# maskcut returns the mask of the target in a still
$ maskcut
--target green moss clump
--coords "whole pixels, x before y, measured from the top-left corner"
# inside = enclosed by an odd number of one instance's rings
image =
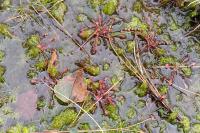
[[[6,71],[6,67],[1,65],[0,66],[0,83],[4,83],[5,82],[5,78],[3,76]]]
[[[9,96],[1,96],[0,99],[0,108],[5,104],[9,102]]]
[[[91,129],[89,123],[80,123],[80,126],[78,128],[81,130],[90,130]]]
[[[5,66],[0,65],[0,76],[3,76],[6,70]]]
[[[55,3],[52,7],[51,11],[50,11],[52,15],[58,22],[62,24],[64,21],[64,17],[65,13],[69,10],[68,9],[67,5],[63,2],[58,2],[60,3]]]
[[[84,68],[85,71],[89,74],[93,76],[98,76],[100,73],[100,67],[96,65],[86,65]]]
[[[176,44],[172,44],[174,45],[170,45],[172,51],[177,51],[178,48]]]
[[[114,53],[117,55],[121,56],[125,54],[125,50],[122,48],[118,46],[113,46]]]
[[[88,85],[89,87],[89,88],[93,89],[91,90],[95,90],[99,89],[100,86],[99,82],[92,82]]]
[[[0,63],[2,61],[5,56],[5,52],[1,50],[0,51]]]
[[[80,30],[79,36],[81,39],[86,40],[93,34],[94,30],[90,29],[85,29],[81,31]]]
[[[10,31],[10,27],[6,24],[2,23],[0,23],[0,35],[4,36],[5,37],[12,38],[12,35]]]
[[[165,6],[166,5],[171,1],[169,0],[160,0],[160,3]]]
[[[46,103],[45,98],[46,97],[42,96],[38,98],[36,103],[38,111],[39,110],[40,110],[46,106]]]
[[[131,20],[131,22],[125,24],[125,29],[128,30],[138,30],[142,32],[143,35],[144,33],[144,37],[147,33],[148,29],[148,25],[146,23],[142,23],[142,22],[138,17],[134,16],[133,16]]]
[[[139,124],[135,124],[137,125],[130,127],[131,132],[134,133],[139,133],[143,132],[142,129],[141,129]]]
[[[184,133],[188,133],[190,130],[190,121],[188,117],[184,116],[178,125],[179,128],[182,128]]]
[[[171,112],[168,117],[167,120],[169,122],[173,124],[175,124],[177,119],[178,113],[178,111],[173,111],[175,112]]]
[[[88,0],[88,2],[93,9],[94,9],[103,4],[105,0]]]
[[[142,11],[143,5],[142,1],[139,0],[137,1],[133,4],[133,11],[140,13]]]
[[[173,20],[171,21],[169,26],[170,30],[175,31],[180,28],[178,26]]]
[[[200,129],[200,124],[198,123],[194,123],[196,124],[193,124],[191,129],[191,133],[199,133]]]
[[[40,39],[39,35],[35,34],[37,35],[32,35],[29,37],[28,37],[26,41],[23,45],[24,48],[27,48],[38,47],[36,46],[40,44]]]
[[[120,117],[118,111],[118,107],[115,105],[111,104],[107,104],[105,108],[106,110],[107,116],[113,120],[117,120],[121,118]]]
[[[158,87],[158,90],[161,95],[163,95],[167,94],[168,90],[168,86],[166,85],[162,85]]]
[[[111,15],[116,12],[116,11],[118,4],[118,0],[110,0],[104,5],[103,10],[104,14]]]
[[[128,53],[132,53],[134,50],[134,49],[136,42],[134,41],[127,41],[126,43],[127,47],[126,45],[126,50]]]
[[[153,53],[158,57],[165,55],[166,53],[165,49],[157,47],[158,48],[154,49]]]
[[[27,72],[27,76],[30,80],[31,79],[37,76],[39,74],[34,70],[30,70]]]
[[[103,69],[104,71],[108,71],[110,67],[110,64],[108,63],[104,63],[103,65]]]
[[[40,39],[39,35],[30,35],[32,36],[28,37],[26,41],[23,45],[24,48],[28,48],[26,50],[26,54],[29,58],[33,59],[39,56],[40,52],[41,52],[39,48],[37,47],[40,43]]]
[[[144,108],[146,106],[146,102],[143,100],[138,100],[137,107],[140,108]]]
[[[84,22],[87,18],[87,16],[83,14],[79,14],[76,18],[77,21],[80,22]]]
[[[126,115],[129,119],[131,119],[135,117],[136,116],[136,112],[134,108],[135,107],[130,107],[127,112]]]
[[[139,83],[141,84],[137,85],[135,91],[134,89],[135,94],[139,96],[139,97],[143,97],[143,96],[147,95],[148,89],[147,83]]]
[[[5,132],[8,133],[28,133],[35,132],[36,131],[34,126],[24,126],[20,124],[17,124],[17,125],[10,128]]]
[[[8,10],[10,8],[11,4],[11,0],[2,0],[0,4],[0,10]]]
[[[192,75],[192,71],[191,67],[185,67],[181,68],[181,70],[184,76],[189,77]]]
[[[44,71],[47,67],[47,62],[45,60],[41,60],[37,62],[36,61],[35,68],[39,71]]]
[[[177,59],[175,57],[171,56],[166,56],[164,57],[160,57],[159,62],[160,65],[167,65],[165,64],[175,65],[177,63]]]
[[[49,65],[47,71],[49,75],[49,76],[54,78],[58,76],[59,74],[59,72],[55,66],[51,65]]]
[[[67,109],[63,111],[59,114],[54,117],[51,123],[51,126],[49,126],[53,129],[62,129],[63,127],[68,125],[72,123],[75,119],[77,115],[78,114],[74,108],[67,108]]]
[[[196,115],[195,119],[199,121],[200,121],[200,113],[199,111]]]
[[[30,48],[26,50],[26,54],[29,58],[33,59],[39,56],[41,52],[41,50],[40,49],[36,47],[31,47],[33,48]]]
[[[95,101],[94,102],[91,95],[88,95],[88,96],[85,101],[83,107],[83,109],[87,111],[87,112],[94,113],[97,107],[96,104],[94,107]],[[91,109],[91,107],[92,107],[92,108]]]
[[[119,80],[117,75],[116,74],[111,77],[111,81],[112,85],[116,84]]]

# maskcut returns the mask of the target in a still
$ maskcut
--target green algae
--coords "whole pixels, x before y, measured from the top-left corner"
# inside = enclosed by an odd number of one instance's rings
[[[135,94],[139,96],[139,97],[143,97],[143,96],[147,95],[148,89],[147,83],[140,83],[139,86],[138,84],[134,90]]]
[[[107,116],[113,120],[115,121],[116,120],[120,119],[119,112],[118,114],[118,109],[117,105],[111,104],[107,104],[105,107],[106,113],[107,111]]]
[[[159,60],[159,64],[162,65],[170,64],[171,65],[175,65],[177,63],[177,59],[175,57],[171,56],[167,56],[163,57],[160,57]]]
[[[37,71],[36,71],[32,69],[31,69],[27,72],[27,76],[30,80],[31,79],[35,78],[38,74]]]
[[[117,84],[115,83],[119,82],[119,79],[117,75],[116,74],[111,77],[111,81],[112,85]]]
[[[1,65],[0,66],[0,83],[4,83],[5,81],[5,80],[4,76],[3,76],[6,71],[6,67]]]
[[[2,62],[5,56],[5,52],[2,50],[0,50],[0,62]]]
[[[36,70],[40,71],[44,71],[47,67],[47,61],[43,60],[39,60],[41,61],[37,61],[34,66],[35,66]]]
[[[138,17],[134,16],[133,16],[131,20],[131,22],[125,24],[125,29],[128,30],[133,30],[137,31],[137,30],[141,32],[144,36],[147,34],[148,29],[148,25],[147,24],[142,22]]]
[[[47,69],[47,71],[52,78],[56,78],[59,74],[59,72],[57,68],[55,67],[57,66],[49,65]]]
[[[200,112],[198,112],[195,117],[196,120],[200,121]]]
[[[126,51],[129,53],[133,53],[135,45],[136,45],[136,42],[134,41],[127,41],[126,44]]]
[[[86,40],[94,33],[94,30],[92,29],[84,29],[80,31],[79,36],[81,39]]]
[[[123,56],[125,54],[125,50],[122,48],[118,46],[113,46],[113,49],[111,50],[114,50],[114,53],[119,56]]]
[[[178,47],[176,44],[171,44],[173,45],[170,45],[171,50],[175,52],[177,51]]]
[[[50,13],[51,13],[54,18],[60,23],[62,24],[64,22],[64,18],[65,14],[68,10],[68,9],[67,5],[63,2],[58,2],[60,3],[55,3],[51,9]]]
[[[163,95],[167,94],[168,90],[168,86],[166,85],[162,85],[158,87],[158,90],[161,95]]]
[[[188,77],[190,77],[192,75],[192,71],[191,67],[185,67],[181,68],[181,70],[183,74],[183,76]]]
[[[39,35],[31,35],[31,36],[27,38],[27,39],[23,45],[24,48],[26,48],[26,51],[25,52],[28,57],[32,59],[33,59],[39,56],[41,52],[41,50],[37,47],[40,43],[40,39]]]
[[[168,117],[167,120],[169,122],[173,124],[175,124],[177,122],[178,112],[179,111],[173,111],[175,112],[171,112]]]
[[[71,124],[75,119],[77,115],[77,113],[75,109],[73,108],[68,108],[66,109],[57,115],[53,118],[50,126],[52,129],[61,129],[65,126],[67,126]]]
[[[162,48],[157,47],[157,48],[153,50],[153,52],[156,56],[157,57],[164,56],[166,54],[166,50]]]
[[[105,0],[88,0],[88,2],[93,9],[95,9],[104,3]]]
[[[0,4],[0,10],[6,10],[10,9],[12,2],[11,4],[11,0],[2,0]]]
[[[93,97],[90,95],[88,95],[84,102],[83,109],[87,111],[87,112],[94,113],[97,107],[95,104],[95,101],[93,101]],[[94,107],[94,105],[95,105],[95,106]]]
[[[115,13],[118,5],[118,0],[110,0],[104,5],[103,9],[103,13],[109,15],[111,15]]]
[[[182,129],[184,133],[188,133],[190,130],[190,119],[188,117],[184,116],[180,122],[178,124],[178,128],[181,128]]]
[[[85,22],[83,21],[87,20],[87,16],[84,14],[79,14],[76,18],[77,21],[80,22]]]
[[[43,109],[46,105],[46,101],[44,96],[42,96],[38,98],[36,103],[37,107],[38,111],[39,110]]]
[[[106,62],[106,63],[103,64],[103,69],[104,71],[108,71],[110,67],[110,64]]]
[[[177,23],[172,20],[169,24],[169,26],[170,30],[175,31],[179,29],[179,26],[176,24]]]
[[[96,82],[92,82],[88,83],[88,87],[93,90],[98,90],[100,86],[100,84],[97,80]]]
[[[89,123],[80,123],[80,126],[78,128],[81,130],[90,130],[91,129]]]
[[[7,24],[1,23],[0,24],[0,35],[4,36],[5,37],[12,38],[13,36],[11,33],[10,28]]]
[[[38,47],[31,47],[33,48],[26,49],[25,54],[26,52],[26,54],[30,59],[34,59],[38,57],[40,55],[41,51]]]
[[[141,0],[137,0],[139,1],[134,2],[132,9],[134,11],[138,13],[141,13],[143,9],[143,4]]]
[[[134,108],[135,107],[130,107],[126,113],[126,116],[130,119],[134,118],[136,116],[136,112]]]
[[[23,45],[24,48],[27,48],[38,47],[36,46],[40,44],[40,39],[39,35],[35,34],[37,35],[33,35],[29,36]]]
[[[0,108],[5,105],[5,104],[9,102],[10,97],[8,96],[0,96]]]
[[[200,124],[198,123],[194,123],[196,124],[192,124],[191,133],[199,133],[200,129]]]
[[[170,1],[171,0],[160,0],[160,2],[163,6],[167,5]]]
[[[85,71],[89,74],[93,76],[98,76],[100,73],[100,67],[97,65],[87,65],[84,67],[84,71]]]
[[[137,106],[139,109],[146,107],[144,106],[146,106],[146,102],[144,100],[140,99],[139,101],[138,99]]]
[[[28,133],[35,132],[36,131],[34,126],[23,126],[22,124],[18,124],[14,126],[9,128],[6,132],[7,133]]]

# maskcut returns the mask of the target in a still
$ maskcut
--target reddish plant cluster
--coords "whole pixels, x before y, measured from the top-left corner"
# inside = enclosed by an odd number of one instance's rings
[[[104,80],[100,80],[98,81],[99,83],[99,88],[97,90],[93,91],[91,89],[92,94],[94,95],[95,101],[99,103],[99,105],[105,114],[105,105],[109,104],[113,104],[114,105],[115,103],[113,98],[113,94],[112,92],[106,83],[106,81]]]

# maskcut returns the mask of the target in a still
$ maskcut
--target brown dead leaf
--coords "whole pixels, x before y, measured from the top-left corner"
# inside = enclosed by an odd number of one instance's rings
[[[54,66],[58,58],[57,53],[57,51],[55,50],[53,50],[50,61],[49,60],[49,65],[53,66],[53,64]]]
[[[75,72],[75,77],[74,75],[75,79],[74,84],[73,83],[72,97],[75,102],[83,102],[87,96],[88,94],[87,86],[84,82],[83,75],[83,69],[80,69]]]

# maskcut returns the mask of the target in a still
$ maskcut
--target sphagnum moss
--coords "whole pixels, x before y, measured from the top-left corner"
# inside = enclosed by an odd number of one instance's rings
[[[60,129],[65,126],[67,126],[72,123],[75,119],[77,115],[77,113],[75,109],[73,108],[68,108],[66,109],[54,117],[51,123],[50,127],[53,129]]]

